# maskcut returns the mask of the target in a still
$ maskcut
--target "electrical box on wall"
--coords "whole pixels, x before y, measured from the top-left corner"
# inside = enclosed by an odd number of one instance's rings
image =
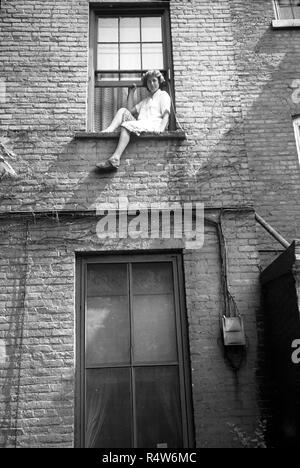
[[[222,326],[224,345],[227,346],[246,346],[246,340],[243,321],[242,317],[239,315],[235,317],[230,317],[222,316]]]

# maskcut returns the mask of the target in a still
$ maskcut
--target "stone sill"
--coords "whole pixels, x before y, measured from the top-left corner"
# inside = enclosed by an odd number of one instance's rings
[[[133,138],[144,139],[167,140],[186,140],[186,132],[179,130],[172,131],[157,133],[144,133],[137,137],[136,135],[132,135]],[[118,132],[108,133],[86,132],[79,132],[75,134],[75,139],[98,139],[102,140],[109,139],[118,139],[120,134]]]
[[[288,19],[284,20],[274,20],[272,21],[272,25],[273,29],[293,28],[300,28],[300,19]]]

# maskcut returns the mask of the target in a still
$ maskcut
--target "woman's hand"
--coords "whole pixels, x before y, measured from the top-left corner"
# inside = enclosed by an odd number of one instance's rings
[[[130,92],[135,92],[137,88],[137,86],[134,82],[131,86],[130,85],[128,89],[129,91]]]

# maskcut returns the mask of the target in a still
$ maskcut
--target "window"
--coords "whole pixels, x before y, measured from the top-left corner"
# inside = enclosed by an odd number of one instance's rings
[[[300,19],[300,0],[275,0],[275,4],[277,19],[281,20],[296,19]]]
[[[85,258],[80,259],[81,309],[80,319],[81,327],[80,347],[81,363],[81,408],[78,426],[81,431],[81,447],[94,448],[182,448],[191,446],[189,370],[185,317],[183,311],[180,256],[137,257]]]
[[[295,118],[294,119],[294,128],[296,140],[297,148],[298,152],[299,162],[300,164],[300,116],[299,116]]]
[[[115,8],[106,9],[101,7],[91,12],[90,58],[89,121],[89,130],[97,132],[108,126],[117,110],[126,105],[128,87],[135,82],[138,86],[136,94],[136,103],[147,97],[147,90],[143,88],[141,78],[143,73],[150,69],[159,69],[163,74],[166,80],[166,91],[173,96],[172,75],[172,62],[170,46],[171,42],[169,22],[169,13],[168,9],[151,5],[140,7],[136,3],[133,7],[129,7],[125,9]],[[169,125],[174,126],[173,117]]]

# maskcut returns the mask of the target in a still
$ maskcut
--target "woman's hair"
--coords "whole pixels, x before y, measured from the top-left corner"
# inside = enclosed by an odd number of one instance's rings
[[[147,83],[149,78],[155,77],[158,79],[160,87],[160,89],[165,82],[165,80],[162,74],[159,70],[149,70],[143,75],[142,80],[142,85],[148,89]]]

